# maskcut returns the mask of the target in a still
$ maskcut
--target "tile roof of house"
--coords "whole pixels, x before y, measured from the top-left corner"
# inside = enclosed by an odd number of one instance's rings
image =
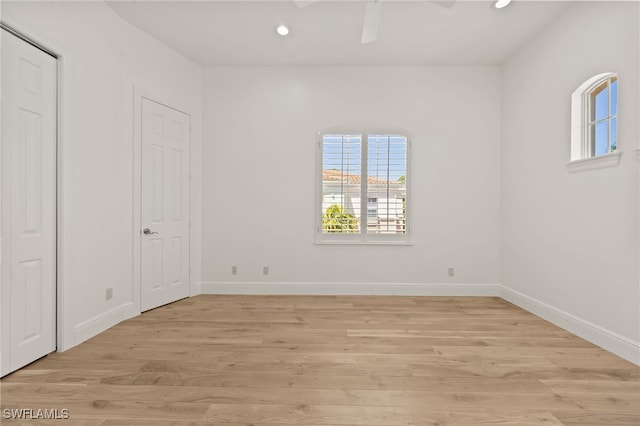
[[[339,170],[322,170],[322,177],[323,181],[342,181],[346,183],[353,184],[361,184],[361,179],[360,175],[356,175],[346,174]],[[371,176],[368,176],[367,181],[368,184],[377,184],[400,183],[397,181],[391,181]]]

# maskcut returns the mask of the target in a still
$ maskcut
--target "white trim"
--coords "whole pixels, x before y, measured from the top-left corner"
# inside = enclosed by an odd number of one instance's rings
[[[620,163],[623,152],[621,151],[616,151],[616,152],[598,156],[570,161],[567,165],[567,170],[572,173],[612,167],[617,167]]]
[[[189,297],[193,297],[202,294],[202,283],[200,282],[195,282],[191,288],[190,286],[190,292]]]
[[[141,117],[142,99],[145,95],[142,90],[134,86],[133,89],[133,113],[132,180],[132,236],[132,292],[131,299],[139,314],[141,311],[141,238],[140,232],[141,228],[141,178],[142,174],[141,161],[142,140],[141,135]]]
[[[640,365],[640,342],[637,342],[576,316],[512,289],[503,285],[500,288],[499,294],[503,299],[556,325],[582,338],[635,364]]]
[[[74,305],[68,301],[74,297],[65,285],[64,270],[65,246],[64,241],[65,230],[64,219],[64,135],[64,128],[63,124],[64,118],[64,70],[67,60],[65,56],[58,55],[57,60],[57,136],[56,153],[57,157],[56,184],[56,218],[57,222],[56,235],[56,286],[57,308],[56,312],[57,324],[56,345],[59,352],[65,351],[76,344],[69,336],[69,327],[73,322],[73,311],[70,307]]]
[[[472,283],[454,284],[422,283],[382,283],[348,282],[343,283],[335,282],[201,282],[202,294],[218,294],[259,295],[362,295],[385,296],[472,296],[495,297],[499,295],[500,286],[496,284],[476,284]]]
[[[586,107],[587,103],[585,96],[594,88],[602,82],[613,77],[618,75],[612,72],[605,72],[591,77],[580,85],[571,95],[571,113],[570,158],[572,162],[577,160],[588,159],[589,151],[586,145],[586,137],[585,130],[588,112]]]
[[[316,240],[313,244],[320,245],[364,245],[371,246],[369,245],[396,246],[413,246],[414,244],[411,240],[406,241],[404,240],[392,241],[365,241],[359,240],[355,241],[351,240]]]
[[[77,342],[83,342],[87,340],[125,320],[139,315],[139,308],[132,302],[126,302],[107,311],[95,316],[92,318],[76,325],[75,328],[75,338]]]

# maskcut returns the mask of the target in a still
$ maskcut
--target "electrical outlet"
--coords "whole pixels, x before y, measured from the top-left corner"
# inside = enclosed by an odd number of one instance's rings
[[[235,265],[231,267],[231,273],[232,275],[236,275],[238,274],[238,270],[237,265],[236,267]]]
[[[263,266],[263,275],[269,275],[269,267],[267,266]]]
[[[107,288],[105,292],[105,300],[111,300],[113,297],[113,289],[111,288]]]
[[[453,267],[449,267],[448,270],[448,276],[450,277],[454,277],[455,275],[455,269]]]

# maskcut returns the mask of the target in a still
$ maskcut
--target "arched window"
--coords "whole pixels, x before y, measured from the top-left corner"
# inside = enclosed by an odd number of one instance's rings
[[[617,146],[618,120],[618,79],[615,73],[604,73],[595,76],[584,82],[572,95],[572,130],[571,157],[572,161],[596,157],[616,152]]]

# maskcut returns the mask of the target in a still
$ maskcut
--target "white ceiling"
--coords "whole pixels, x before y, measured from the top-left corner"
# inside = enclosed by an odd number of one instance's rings
[[[203,66],[320,66],[347,65],[438,65],[499,64],[566,10],[572,2],[564,1],[530,1],[516,0],[505,9],[497,10],[492,7],[493,2],[482,0],[468,1],[460,0],[448,9],[428,1],[384,0],[377,42],[361,45],[360,40],[366,4],[362,1],[337,1],[321,0],[301,9],[291,0],[265,1],[212,0],[208,1],[142,1],[121,0],[107,2],[121,17]],[[290,27],[290,35],[284,38],[275,34],[275,28],[280,22]]]

